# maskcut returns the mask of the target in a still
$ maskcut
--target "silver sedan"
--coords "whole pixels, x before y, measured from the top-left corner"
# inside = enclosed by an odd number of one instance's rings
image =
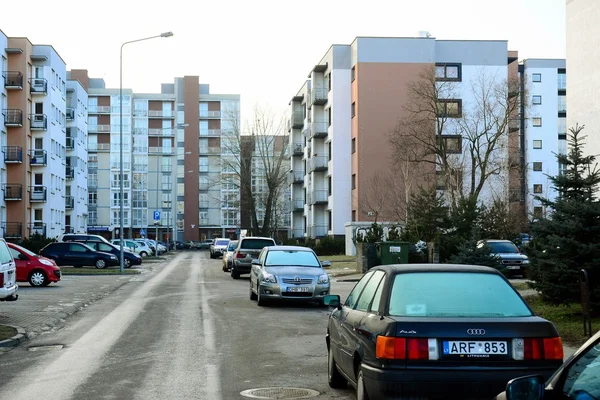
[[[269,246],[263,248],[257,259],[253,260],[250,277],[250,300],[257,300],[259,306],[263,306],[270,300],[288,300],[317,302],[322,305],[324,296],[330,293],[330,282],[329,277],[323,267],[331,265],[327,260],[321,263],[314,251],[308,247],[294,246]]]

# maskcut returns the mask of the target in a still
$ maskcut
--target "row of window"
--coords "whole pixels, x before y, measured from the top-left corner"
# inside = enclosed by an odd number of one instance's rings
[[[561,68],[558,71],[557,78],[557,82],[558,90],[566,90],[566,70]],[[542,83],[542,73],[532,73],[532,82],[535,83]]]

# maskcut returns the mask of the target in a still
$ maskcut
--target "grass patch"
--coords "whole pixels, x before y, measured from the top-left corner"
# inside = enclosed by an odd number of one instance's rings
[[[579,347],[589,338],[583,334],[583,326],[582,305],[579,303],[573,303],[567,306],[556,306],[544,303],[539,296],[529,296],[525,298],[529,305],[536,314],[554,323],[564,343],[573,347]],[[600,326],[600,317],[592,318],[592,332],[596,332]]]
[[[121,275],[120,268],[115,268],[97,269],[93,267],[89,268],[84,267],[80,268],[68,267],[62,266],[61,271],[62,275]],[[130,268],[132,269],[124,269],[123,275],[136,275],[141,273],[141,270]]]
[[[526,282],[522,282],[514,283],[511,282],[512,286],[517,290],[520,291],[527,290],[531,289]]]
[[[14,336],[18,333],[16,329],[12,327],[0,325],[0,341],[1,341],[12,338]]]
[[[320,261],[330,261],[331,265],[330,269],[346,269],[346,268],[354,270],[357,268],[356,256],[339,255],[329,255],[325,256],[319,256]]]

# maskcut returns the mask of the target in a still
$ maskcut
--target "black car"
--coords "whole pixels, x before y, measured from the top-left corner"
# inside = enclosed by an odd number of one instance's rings
[[[497,396],[495,400],[553,400],[564,399],[587,400],[600,399],[600,330],[575,352],[555,373],[548,381],[542,376],[530,375],[514,379],[507,384],[506,391]]]
[[[326,340],[328,351],[328,379],[330,387],[341,388],[348,383],[356,388],[357,400],[369,399],[373,400],[415,396],[420,398],[443,399],[491,398],[504,389],[508,381],[519,376],[536,374],[548,379],[563,362],[562,342],[554,324],[535,315],[523,299],[502,274],[493,268],[476,266],[433,264],[395,264],[375,267],[369,270],[355,286],[342,306],[339,295],[326,295],[323,303],[336,307],[329,316]]]
[[[95,250],[98,251],[114,254],[120,260],[120,249],[112,244],[94,240],[83,240],[78,242],[83,243]],[[123,250],[123,265],[125,268],[129,268],[133,265],[142,265],[142,257],[128,250]],[[118,263],[120,266],[120,262]]]
[[[119,259],[116,255],[109,253],[97,251],[82,243],[70,241],[71,242],[56,242],[50,243],[40,250],[40,255],[52,259],[60,266],[67,265],[71,265],[75,267],[90,266],[94,266],[101,269],[120,264]]]

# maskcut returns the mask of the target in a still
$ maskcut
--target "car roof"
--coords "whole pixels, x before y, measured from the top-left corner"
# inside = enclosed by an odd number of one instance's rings
[[[495,239],[486,239],[483,241],[490,243],[494,243],[501,242],[505,243],[509,242],[511,243],[513,242],[509,240]]]
[[[474,265],[454,264],[398,264],[382,265],[371,268],[370,270],[381,270],[396,273],[430,272],[466,272],[489,273],[503,275],[496,269],[491,267]]]
[[[274,239],[270,237],[252,236],[247,236],[242,238],[239,240],[253,239],[257,239],[270,240],[274,241]]]
[[[303,246],[283,245],[275,245],[277,246],[273,246],[267,247],[270,249],[269,250],[290,251],[314,251],[309,247]]]

